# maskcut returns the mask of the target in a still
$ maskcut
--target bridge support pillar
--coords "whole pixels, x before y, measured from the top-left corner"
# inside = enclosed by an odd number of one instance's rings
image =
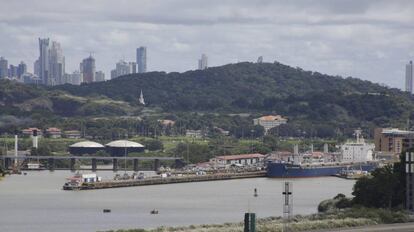
[[[54,171],[55,167],[55,159],[53,158],[48,158],[48,168],[50,171]]]
[[[134,159],[133,162],[133,168],[134,172],[137,172],[138,170],[138,159]]]
[[[11,158],[5,158],[4,163],[4,169],[8,170],[8,168],[9,170],[12,162]]]
[[[76,163],[76,159],[75,158],[71,158],[70,161],[70,169],[73,173],[76,169],[75,168]]]
[[[96,158],[92,158],[92,172],[96,172],[97,168],[97,159]]]
[[[154,162],[154,171],[158,172],[160,167],[160,160],[159,159],[155,159]]]
[[[180,169],[178,168],[183,168],[185,165],[184,161],[180,159],[176,159],[175,162],[175,168]]]
[[[115,158],[113,160],[113,170],[114,172],[118,171],[118,160],[119,159]]]

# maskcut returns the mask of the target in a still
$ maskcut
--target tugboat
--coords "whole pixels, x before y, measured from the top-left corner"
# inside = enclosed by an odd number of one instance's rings
[[[82,189],[83,182],[84,183],[90,183],[99,182],[101,181],[101,177],[99,177],[94,173],[86,174],[82,174],[78,172],[75,175],[69,178],[66,179],[68,180],[63,186],[63,190],[78,190]]]

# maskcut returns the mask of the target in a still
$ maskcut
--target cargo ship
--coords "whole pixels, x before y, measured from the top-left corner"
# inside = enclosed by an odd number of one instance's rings
[[[319,157],[315,159],[311,154],[299,154],[288,161],[277,160],[268,162],[267,165],[267,176],[277,178],[295,178],[310,177],[333,176],[352,170],[366,171],[369,172],[373,170],[379,166],[379,162],[373,159],[374,144],[366,143],[362,137],[360,130],[356,130],[355,133],[356,137],[356,141],[347,142],[341,146],[341,150],[337,159],[332,160],[328,160]]]

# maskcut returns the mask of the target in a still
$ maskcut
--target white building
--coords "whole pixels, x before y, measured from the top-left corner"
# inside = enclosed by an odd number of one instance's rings
[[[405,91],[411,93],[413,93],[413,75],[414,77],[413,62],[411,61],[406,65],[406,69],[405,86]]]
[[[202,54],[201,59],[198,60],[198,68],[199,70],[203,70],[207,68],[208,66],[208,57],[204,54]]]
[[[95,74],[96,82],[100,82],[105,81],[105,76],[104,72],[101,71],[97,71]]]
[[[259,125],[264,127],[265,133],[266,135],[270,129],[280,126],[281,124],[285,124],[287,123],[287,119],[279,115],[269,115],[267,116],[263,116],[259,118],[253,119],[254,126],[255,125]]]
[[[134,68],[133,64],[127,62],[123,60],[120,60],[117,64],[116,62],[116,67],[115,69],[111,71],[111,79],[117,78],[117,77],[130,74],[133,73],[134,69]],[[132,63],[134,63],[133,61]]]
[[[265,159],[266,156],[261,154],[255,153],[257,154],[245,154],[235,155],[217,156],[209,160],[212,165],[237,165],[235,164],[244,165],[250,165],[255,164],[261,162]]]

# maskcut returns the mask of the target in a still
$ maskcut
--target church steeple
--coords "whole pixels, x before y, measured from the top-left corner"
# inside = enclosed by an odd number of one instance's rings
[[[141,90],[139,99],[139,103],[143,105],[145,105],[145,101],[144,100],[142,89]]]

